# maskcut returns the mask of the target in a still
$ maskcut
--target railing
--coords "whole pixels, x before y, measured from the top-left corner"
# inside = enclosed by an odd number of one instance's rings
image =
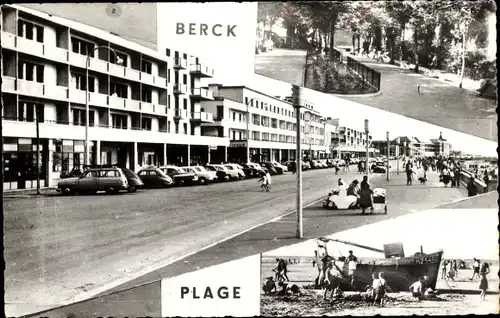
[[[188,111],[183,109],[175,109],[174,112],[174,117],[183,118],[188,118]]]
[[[198,73],[210,76],[213,76],[214,74],[214,69],[212,68],[210,68],[201,64],[191,64],[190,67],[190,72],[193,73]]]
[[[183,59],[178,57],[179,58],[174,58],[174,68],[180,68],[184,69],[187,68],[187,60]]]
[[[213,99],[213,95],[212,92],[207,89],[203,88],[192,88],[191,93],[193,96],[197,96],[208,99]]]
[[[461,180],[466,186],[472,177],[478,193],[479,194],[486,193],[497,189],[498,181],[499,180],[491,180],[486,183],[483,181],[473,177],[470,173],[463,171],[461,173]]]
[[[187,92],[187,86],[183,84],[177,83],[176,85],[175,83],[173,87],[174,93],[179,94],[186,94]]]
[[[191,119],[197,120],[201,120],[203,122],[213,122],[214,120],[214,118],[212,114],[204,112],[194,112],[192,113],[191,114]]]
[[[380,90],[381,78],[380,73],[370,68],[356,60],[348,56],[347,59],[347,65],[348,69],[357,75],[361,78],[364,84],[368,84],[373,87],[378,91]]]

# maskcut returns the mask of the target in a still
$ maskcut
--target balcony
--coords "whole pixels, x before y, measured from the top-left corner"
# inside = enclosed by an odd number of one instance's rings
[[[187,60],[180,58],[174,58],[174,64],[173,68],[176,69],[186,69],[187,67]]]
[[[140,80],[143,84],[147,84],[153,86],[155,83],[155,76],[154,76],[151,74],[143,72],[141,72],[140,75]]]
[[[44,52],[46,57],[55,60],[59,62],[67,63],[68,61],[68,51],[65,49],[54,46],[44,45],[45,50]]]
[[[174,94],[187,94],[187,86],[183,84],[177,83],[178,84],[174,84],[173,89]]]
[[[197,123],[214,123],[214,119],[213,114],[208,113],[204,112],[194,112],[192,113],[191,114],[191,121]]]
[[[2,31],[1,34],[1,43],[3,48],[14,50],[16,49],[16,35],[8,32]]]
[[[136,81],[140,81],[140,72],[134,69],[129,68],[125,68],[125,77],[126,77],[131,80]]]
[[[141,102],[137,100],[128,99],[124,99],[124,107],[127,111],[128,110],[136,112],[140,112],[141,110]]]
[[[193,88],[191,91],[191,98],[202,100],[213,100],[213,93],[207,89],[203,88]]]
[[[108,96],[108,104],[110,108],[119,109],[120,110],[126,109],[126,105],[127,100],[126,99],[115,96]]]
[[[107,62],[99,59],[97,58],[90,58],[89,65],[89,69],[99,72],[103,73],[107,73],[108,69],[107,64]]]
[[[179,121],[177,120],[187,119],[189,116],[188,111],[183,109],[175,109],[174,112],[174,120]]]
[[[63,86],[54,86],[50,85],[45,87],[45,95],[51,99],[64,100],[68,98],[68,88]]]
[[[44,88],[44,84],[30,81],[20,80],[18,78],[17,83],[17,91],[21,94],[40,97],[44,96],[45,89]]]
[[[70,52],[70,62],[71,64],[81,68],[86,68],[86,61],[87,57],[84,55],[79,54],[72,52]]]
[[[27,54],[39,56],[41,57],[44,56],[44,47],[43,43],[17,36],[17,49],[22,52]]]
[[[108,63],[109,74],[116,77],[125,77],[126,75],[126,67],[112,63]]]
[[[198,64],[191,64],[190,67],[190,74],[200,77],[213,77],[214,73],[214,69],[212,68],[210,68],[204,65]]]

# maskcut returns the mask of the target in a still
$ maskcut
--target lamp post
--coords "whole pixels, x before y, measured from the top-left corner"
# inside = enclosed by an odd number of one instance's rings
[[[86,71],[85,76],[86,82],[85,97],[86,113],[85,136],[85,156],[84,161],[86,165],[90,164],[89,138],[88,134],[89,130],[89,70],[90,58],[96,50],[103,48],[107,49],[115,55],[115,59],[117,60],[117,64],[122,64],[119,62],[119,58],[115,50],[111,48],[103,46],[96,46],[91,52],[87,54],[86,65]]]
[[[396,140],[396,151],[397,167],[397,175],[399,175],[399,153],[400,143],[400,139],[399,136]]]
[[[300,107],[301,109],[300,100],[300,87],[296,85],[292,85],[292,98],[293,106],[295,110],[296,118],[296,155],[297,185],[297,190],[296,207],[297,211],[296,220],[296,237],[300,239],[303,238],[303,221],[302,198],[302,166],[301,162],[302,158],[301,139],[301,116]]]
[[[37,195],[41,195],[40,182],[40,147],[39,126],[39,120],[40,110],[39,105],[37,102],[35,105],[36,126],[36,144],[37,142],[36,149],[36,153],[37,151],[36,158],[36,164],[37,184]]]
[[[252,100],[254,99],[247,101],[246,106],[246,129],[247,138],[246,143],[246,154],[247,164],[251,163],[250,162],[250,149],[249,145],[250,135],[249,124],[250,126],[250,120],[249,103],[254,101]]]
[[[389,160],[390,152],[390,146],[389,133],[387,130],[386,134],[387,144],[387,163],[387,181],[390,181],[390,164]]]
[[[369,140],[369,120],[367,119],[365,119],[364,123],[364,127],[366,135],[366,158],[365,169],[368,176],[370,174],[369,161],[369,149],[370,145]]]

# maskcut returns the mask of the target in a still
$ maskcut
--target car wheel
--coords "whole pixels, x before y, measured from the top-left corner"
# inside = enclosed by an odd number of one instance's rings
[[[241,180],[245,179],[245,176],[243,175],[239,175],[239,179]]]
[[[207,182],[208,181],[204,178],[199,178],[198,183],[200,185],[205,185]]]
[[[61,190],[61,194],[65,195],[69,195],[73,192],[71,188],[69,187],[62,187]]]
[[[114,187],[111,186],[107,188],[106,191],[107,194],[114,194],[116,191]]]
[[[183,186],[185,184],[184,180],[180,180],[176,183],[180,186]]]
[[[131,193],[138,191],[136,190],[138,189],[134,186],[129,186],[128,188],[128,192]]]

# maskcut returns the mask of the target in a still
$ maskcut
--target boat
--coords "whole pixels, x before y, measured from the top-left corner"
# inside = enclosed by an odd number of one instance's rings
[[[395,292],[400,291],[408,291],[410,286],[421,277],[425,277],[426,282],[426,286],[435,290],[439,269],[442,259],[443,251],[440,251],[428,254],[423,252],[423,248],[412,256],[405,256],[402,243],[384,244],[384,249],[379,249],[346,241],[328,238],[319,238],[317,241],[318,248],[315,252],[315,262],[317,265],[318,275],[315,281],[315,287],[320,288],[320,277],[324,277],[326,269],[332,264],[341,275],[339,283],[342,290],[359,291],[364,291],[367,286],[372,286],[372,273],[384,272],[387,283],[391,290]],[[385,258],[367,260],[358,260],[354,276],[354,281],[352,284],[349,275],[348,264],[345,257],[341,256],[336,259],[332,256],[328,254],[327,244],[330,241],[338,242],[384,254]]]

